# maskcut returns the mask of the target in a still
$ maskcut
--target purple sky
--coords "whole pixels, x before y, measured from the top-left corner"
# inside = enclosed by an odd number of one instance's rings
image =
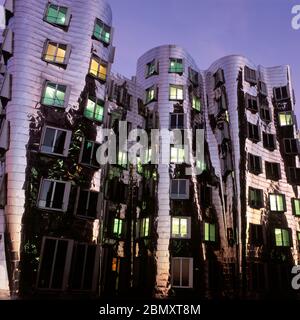
[[[266,66],[273,66],[283,64],[289,64],[292,69],[292,78],[297,101],[300,101],[300,30],[296,31],[291,28],[291,10],[294,5],[300,4],[300,0],[187,0],[183,1],[175,0],[107,0],[111,5],[113,13],[113,24],[115,28],[114,43],[116,47],[116,58],[112,69],[129,77],[135,73],[137,58],[151,48],[163,44],[177,44],[185,48],[194,58],[200,69],[207,69],[213,61],[225,55],[232,54],[242,54],[251,59],[254,63]],[[297,110],[298,119],[300,119],[300,110]]]

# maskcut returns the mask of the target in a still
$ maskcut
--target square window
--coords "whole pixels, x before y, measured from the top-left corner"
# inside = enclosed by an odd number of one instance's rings
[[[96,56],[92,56],[90,63],[89,72],[89,74],[100,80],[105,82],[107,78],[107,70],[108,66],[107,62],[106,62],[102,60],[98,57]]]
[[[264,206],[263,201],[263,191],[262,189],[258,189],[250,187],[249,188],[249,195],[248,202],[250,207],[253,208],[259,209],[263,207]]]
[[[97,211],[99,193],[94,191],[82,189],[80,187],[78,190],[76,203],[75,214],[78,216],[87,218],[96,219],[98,215],[98,209]]]
[[[104,117],[104,101],[102,100],[91,97],[89,97],[84,111],[84,116],[89,119],[94,120],[92,121],[102,122]]]
[[[172,258],[171,271],[172,277],[171,281],[172,283],[172,287],[177,288],[192,288],[193,286],[193,258],[189,258],[175,257],[177,258]]]
[[[99,162],[97,160],[97,153],[98,149],[100,146],[100,144],[93,141],[85,140],[84,139],[82,146],[80,161],[80,163],[85,165],[97,168],[101,167],[100,166]]]
[[[285,212],[286,210],[285,200],[285,196],[282,194],[269,194],[269,199],[270,211],[277,212]]]
[[[185,152],[184,148],[176,147],[171,147],[170,158],[171,163],[180,164],[184,163],[185,159]]]
[[[151,87],[146,90],[146,99],[145,103],[147,104],[151,102],[156,100],[157,98],[157,88],[154,86]]]
[[[280,87],[274,88],[274,95],[275,99],[277,102],[280,101],[285,100],[289,98],[289,93],[288,86],[282,86],[284,87]]]
[[[283,139],[285,152],[286,154],[297,155],[299,152],[299,144],[298,139]]]
[[[247,124],[248,134],[248,139],[255,143],[259,142],[260,140],[260,135],[259,128],[258,126],[248,122]]]
[[[262,162],[261,157],[254,155],[250,153],[248,153],[248,168],[249,172],[254,174],[257,175],[261,174],[262,172]]]
[[[181,85],[170,85],[169,94],[169,99],[172,100],[177,100],[182,101],[184,99],[183,86]]]
[[[291,246],[290,239],[290,233],[288,229],[285,229],[275,228],[274,232],[275,238],[275,245],[278,247],[289,247]]]
[[[216,242],[216,225],[214,224],[205,222],[204,225],[204,241],[209,242]]]
[[[43,90],[43,93],[41,102],[43,105],[57,107],[65,108],[67,106],[68,100],[68,96],[69,90],[67,90],[68,86],[59,84],[48,81],[47,80]]]
[[[246,104],[246,108],[255,113],[258,112],[258,101],[257,97],[251,95],[246,93],[245,96]]]
[[[266,178],[275,181],[277,181],[281,179],[281,170],[280,163],[273,163],[265,161],[265,164]]]
[[[192,97],[192,108],[195,110],[200,112],[201,110],[201,102],[200,97],[198,97],[194,95]]]
[[[185,115],[182,113],[171,113],[170,116],[170,129],[184,129],[185,127]]]
[[[284,126],[292,126],[294,123],[294,116],[292,112],[280,112],[278,115],[279,123],[281,127]]]
[[[170,194],[171,199],[189,199],[189,180],[185,179],[175,179],[171,180],[171,189],[170,187],[171,196]]]
[[[69,11],[67,7],[60,6],[49,3],[47,6],[45,15],[44,19],[49,23],[55,25],[64,27],[69,25],[70,19],[70,15],[68,11]]]
[[[257,84],[257,75],[256,70],[252,69],[247,66],[245,66],[244,71],[245,81],[249,82],[249,83],[254,85]]]
[[[300,199],[293,198],[292,200],[291,198],[292,204],[293,214],[296,216],[300,217]]]
[[[156,75],[159,73],[159,65],[157,60],[153,59],[152,61],[146,64],[146,72],[145,76],[146,78],[151,76]]]
[[[183,61],[182,59],[170,58],[169,63],[169,72],[172,73],[177,73],[182,74],[184,70],[183,65]]]
[[[189,239],[191,238],[191,218],[189,217],[180,217],[176,216],[178,217],[172,217],[172,225],[171,230],[172,238],[176,238]]]
[[[268,149],[268,150],[272,151],[276,149],[276,144],[275,135],[273,134],[271,134],[263,132],[263,144],[264,148]]]
[[[71,49],[70,45],[63,44],[54,42],[47,40],[45,43],[45,48],[43,52],[43,59],[47,62],[57,64],[66,65],[68,62],[70,54],[70,49]]]
[[[96,19],[95,22],[93,34],[94,38],[102,42],[103,44],[108,45],[110,44],[111,38],[111,27],[107,25],[102,21],[100,19]]]

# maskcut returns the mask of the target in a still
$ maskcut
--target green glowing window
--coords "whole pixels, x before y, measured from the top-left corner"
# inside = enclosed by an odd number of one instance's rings
[[[118,165],[119,165],[125,168],[127,167],[127,152],[119,151],[118,154]]]
[[[206,170],[207,169],[207,165],[206,165],[205,161],[203,161],[197,160],[196,163],[196,167],[200,172],[201,170],[201,172]]]
[[[170,58],[169,63],[169,72],[172,73],[183,73],[184,69],[183,65],[183,61],[182,59]]]
[[[151,102],[157,99],[157,91],[155,86],[153,86],[149,88],[146,91],[146,100],[145,102],[146,104]]]
[[[114,236],[119,237],[123,236],[122,235],[123,225],[123,220],[116,218],[115,217],[113,224],[113,232]]]
[[[158,74],[159,70],[158,72],[159,65],[158,67],[158,61],[156,61],[155,59],[151,61],[152,62],[147,63],[146,68],[146,75],[145,73],[146,78],[156,74]]]
[[[276,228],[274,232],[275,234],[275,242],[277,247],[290,247],[290,234],[289,230],[285,229],[282,229]]]
[[[181,102],[184,98],[183,86],[181,85],[170,85],[169,92],[169,99],[172,100],[181,100]]]
[[[191,236],[191,218],[189,217],[172,217],[172,238],[182,238],[189,239]]]
[[[180,164],[184,163],[185,153],[185,152],[184,148],[175,147],[171,147],[171,163],[175,163]]]
[[[140,238],[144,238],[149,236],[150,219],[147,217],[148,218],[143,218],[138,221],[137,222],[137,237]]]
[[[269,196],[270,210],[276,212],[284,212],[285,210],[285,196],[281,194],[270,194]]]
[[[43,91],[42,104],[49,106],[60,107],[66,107],[68,101],[69,90],[67,90],[67,86],[54,83],[47,81]]]
[[[293,200],[292,198],[292,204],[293,212],[295,216],[299,216],[300,218],[300,199],[298,199],[294,198]]]
[[[111,40],[111,27],[107,25],[99,19],[96,19],[94,29],[93,36],[98,40],[103,42],[104,44],[109,45]]]
[[[84,112],[84,116],[92,120],[98,121],[101,122],[103,121],[104,113],[104,101],[99,99],[91,98],[89,98],[87,102],[86,108],[85,108]]]
[[[208,242],[216,242],[216,225],[214,224],[209,223],[205,222],[204,225],[204,240]]]
[[[192,101],[192,108],[198,111],[201,111],[201,102],[200,98],[194,95],[193,94]]]
[[[294,117],[292,113],[293,112],[281,112],[283,113],[279,113],[279,122],[280,126],[292,126],[294,123]]]
[[[46,11],[45,18],[45,20],[49,23],[59,26],[67,26],[69,25],[70,17],[68,10],[69,9],[65,7],[52,4],[48,4]]]

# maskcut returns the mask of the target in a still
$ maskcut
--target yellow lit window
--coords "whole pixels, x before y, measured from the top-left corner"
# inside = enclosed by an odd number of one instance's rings
[[[107,67],[106,63],[102,62],[101,60],[94,57],[91,60],[90,66],[89,73],[93,75],[97,78],[101,80],[106,81],[107,73]]]
[[[46,51],[44,57],[45,60],[49,62],[59,63],[60,64],[64,64],[66,61],[66,57],[67,45],[50,42],[47,44]]]
[[[191,222],[190,217],[172,217],[172,237],[175,238],[190,238],[190,226]]]

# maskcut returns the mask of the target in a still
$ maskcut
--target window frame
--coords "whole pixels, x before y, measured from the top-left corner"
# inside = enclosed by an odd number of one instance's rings
[[[268,123],[272,122],[271,110],[270,109],[268,106],[261,105],[260,108],[260,117],[264,122]]]
[[[183,74],[184,72],[184,59],[182,58],[169,58],[169,65],[168,72],[170,73]],[[171,64],[173,62],[177,64],[175,65],[180,64],[181,64],[181,66],[179,69],[178,66],[176,68],[172,69]]]
[[[150,222],[150,218],[148,215],[147,217],[143,217],[138,219],[136,222],[136,238],[139,239],[149,238],[150,236],[151,225]],[[146,234],[146,231],[148,227],[148,234]]]
[[[257,96],[254,96],[248,93],[245,93],[246,106],[246,110],[247,109],[253,113],[255,113],[259,112],[259,101]],[[254,102],[256,103],[256,107],[252,105],[255,103]]]
[[[170,148],[170,163],[177,164],[181,164],[185,163],[185,149],[183,145],[182,147],[171,145]],[[176,160],[173,156],[173,152],[175,153],[176,151]],[[181,159],[180,154],[182,152],[183,152],[183,156]]]
[[[286,212],[287,208],[286,207],[286,198],[284,194],[274,193],[270,193],[269,192],[268,197],[269,208],[271,212],[277,212],[282,213]],[[276,206],[276,210],[272,210],[271,202],[271,198],[272,196],[275,197]],[[278,210],[278,198],[281,197],[282,199],[282,206],[283,206],[282,210]]]
[[[261,189],[256,188],[249,186],[248,191],[248,203],[249,207],[256,209],[260,209],[264,207],[263,190]],[[254,200],[251,199],[251,193],[254,192]],[[255,199],[258,197],[260,199]]]
[[[71,50],[71,45],[69,44],[57,42],[47,39],[44,44],[44,46],[42,56],[43,61],[44,61],[47,63],[55,65],[62,66],[66,67],[69,61]],[[47,54],[49,44],[55,47],[56,47],[54,55],[52,57],[55,59],[51,60],[47,59],[46,57],[51,55]],[[58,49],[64,50],[65,52],[63,61],[57,61],[57,57]],[[62,46],[66,48],[65,49],[61,48]]]
[[[293,185],[300,185],[300,168],[296,167],[288,167],[288,182]]]
[[[169,118],[169,126],[170,130],[177,129],[185,129],[186,125],[186,115],[183,113],[170,113]],[[178,121],[179,123],[178,119],[179,117],[183,117],[183,123],[182,127],[180,126],[178,126]],[[176,125],[174,128],[172,125],[172,117],[175,117],[176,119]]]
[[[109,69],[108,71],[109,66],[108,62],[102,59],[98,56],[94,54],[91,55],[90,62],[88,72],[89,75],[94,78],[104,83],[107,81],[108,77]],[[96,69],[96,74],[92,73],[91,70],[93,60],[98,64],[97,71]],[[106,70],[105,73],[101,73],[100,71],[101,67],[105,69]],[[105,77],[104,77],[100,75],[105,75]]]
[[[214,80],[214,87],[215,89],[219,87],[223,84],[225,83],[224,70],[221,68],[219,68],[214,74],[213,76]]]
[[[172,216],[171,219],[171,238],[174,239],[191,239],[191,217],[187,216]],[[182,236],[181,233],[181,220],[185,220],[187,221],[186,226],[187,224],[187,231],[186,236]],[[179,232],[178,234],[174,233],[173,227],[174,219],[178,219],[179,221]]]
[[[94,26],[93,31],[92,37],[96,40],[101,42],[104,46],[108,46],[111,44],[112,36],[112,27],[103,22],[101,19],[97,18],[95,18]],[[95,30],[97,25],[100,25],[98,26],[102,27],[102,31],[100,35],[98,36],[95,34],[96,30]],[[105,32],[109,34],[109,42],[105,41],[103,35],[101,35]],[[108,31],[106,30],[104,29],[108,29]]]
[[[263,147],[268,150],[271,151],[273,151],[277,149],[276,144],[276,138],[275,134],[268,133],[263,131]],[[272,138],[272,146],[270,142]]]
[[[292,247],[291,236],[291,232],[289,228],[283,228],[277,227],[279,228],[274,228],[274,234],[273,232],[274,238],[275,247],[288,248]],[[283,244],[279,245],[277,243],[276,234],[276,230],[280,230],[281,236],[281,243]],[[283,231],[287,232],[288,238],[288,244],[285,243],[284,238]]]
[[[58,83],[47,80],[46,80],[43,87],[41,99],[41,104],[45,106],[57,108],[61,109],[65,109],[68,105],[70,95],[71,87],[68,85]],[[55,98],[58,95],[56,95],[59,86],[64,87],[65,87],[64,94],[64,101],[63,105],[59,105],[54,103],[52,104],[48,104],[44,102],[45,97],[47,88],[48,88],[48,85],[55,85]],[[53,99],[55,100],[57,98]]]
[[[157,59],[152,59],[151,61],[146,64],[145,69],[145,77],[146,79],[155,75],[158,75],[159,73],[159,63]],[[152,67],[152,72],[151,70]]]
[[[64,28],[68,28],[70,23],[71,14],[70,12],[70,8],[62,5],[55,4],[51,2],[48,2],[46,6],[43,19],[45,22],[57,27]],[[58,17],[56,17],[56,22],[52,22],[47,19],[48,17],[48,11],[51,6],[53,6],[57,7],[56,11],[58,12],[62,9],[64,9],[66,10],[65,17],[65,22],[64,24],[58,23],[57,22]]]
[[[254,246],[262,246],[264,243],[264,234],[263,225],[261,224],[249,223],[249,243]]]
[[[193,288],[193,258],[189,257],[172,257],[171,264],[171,284],[173,288],[184,288],[189,289]],[[189,262],[189,283],[187,286],[183,286],[182,283],[182,264],[183,260],[188,260]],[[179,260],[180,262],[180,268],[179,272],[180,276],[179,275],[180,282],[179,280],[180,284],[178,285],[174,285],[174,264],[175,260]]]
[[[300,198],[291,198],[292,210],[294,216],[299,217],[300,217]],[[296,202],[298,202],[298,204],[296,207]],[[296,208],[298,207],[298,214]]]
[[[274,87],[273,90],[273,95],[276,102],[278,102],[286,100],[290,98],[290,94],[288,85],[284,86],[278,87]],[[286,92],[287,94],[285,97],[283,94],[283,88],[286,88]],[[280,97],[277,96],[278,90],[280,91]]]
[[[292,155],[298,155],[300,150],[299,141],[298,139],[294,138],[284,138],[283,141],[284,148],[285,154]],[[295,142],[297,150],[294,150],[294,147],[293,142]]]
[[[265,82],[261,80],[259,80],[258,85],[259,93],[264,96],[267,97],[268,95],[268,90],[266,82]]]
[[[158,89],[156,85],[153,85],[151,86],[145,90],[145,105],[146,105],[152,102],[157,101],[157,99]],[[153,89],[153,98],[152,96],[149,100],[149,95],[150,91],[152,91]]]
[[[84,117],[94,122],[101,123],[105,122],[104,121],[105,111],[105,101],[99,98],[95,97],[90,97],[90,95],[87,99],[86,106],[85,104],[84,114],[83,112]],[[93,102],[94,103],[93,110],[93,116],[91,117],[87,116],[87,109],[89,101],[89,100]],[[97,106],[101,107],[102,109],[102,119],[100,120],[99,121],[96,117],[96,110]],[[100,102],[101,104],[98,103]]]
[[[250,66],[245,65],[244,70],[244,80],[249,83],[253,85],[256,85],[257,83],[257,72],[256,70],[249,67]]]
[[[182,85],[174,84],[170,84],[169,87],[169,100],[172,101],[184,101],[185,94],[184,90],[184,86]],[[171,95],[172,88],[173,89],[177,90],[176,91],[176,93],[175,97]],[[180,90],[182,93],[182,98],[180,98],[180,94],[179,96]]]
[[[99,169],[102,166],[98,163],[97,165],[92,164],[93,160],[94,151],[95,147],[95,145],[98,145],[98,149],[101,145],[99,142],[90,140],[83,138],[81,148],[81,150],[79,158],[79,163],[83,165],[88,166],[90,167]],[[82,161],[83,153],[84,151],[84,147],[86,142],[89,142],[93,144],[92,150],[91,153],[90,163],[86,163]],[[97,154],[97,151],[96,152]]]
[[[116,217],[111,221],[113,221],[112,228],[112,235],[114,238],[121,239],[123,237],[124,233],[125,224],[125,220],[118,217]],[[118,221],[117,228],[117,232],[115,232],[116,221]]]
[[[99,217],[100,209],[100,203],[101,205],[100,198],[100,192],[93,190],[78,187],[77,190],[76,198],[75,202],[74,213],[75,216],[83,219],[92,220],[90,219],[95,220]],[[86,214],[85,215],[81,214],[78,214],[78,206],[80,198],[81,192],[88,192],[88,197],[87,201],[85,205],[85,210]],[[98,198],[97,199],[97,204],[95,208],[95,217],[88,215],[88,213],[90,205],[90,201],[91,193],[97,194]]]
[[[170,199],[175,200],[185,200],[189,199],[189,179],[171,179],[170,186]],[[180,182],[178,181],[185,181],[185,192],[184,194],[180,194],[179,192],[180,186]],[[172,190],[173,184],[175,181],[178,182],[177,188],[177,192],[176,194],[174,193],[173,195]]]
[[[188,70],[189,78],[190,82],[195,86],[198,86],[199,84],[199,72],[198,72],[192,68],[190,66]]]
[[[192,94],[192,109],[198,112],[201,112],[201,98],[198,96],[194,94]]]
[[[261,141],[261,134],[259,128],[259,126],[251,123],[252,122],[247,122],[247,138],[254,143],[257,143]],[[255,131],[257,127],[257,137],[255,137]]]
[[[265,169],[266,179],[276,181],[278,181],[282,179],[281,172],[281,167],[280,163],[274,162],[265,161]],[[276,176],[274,175],[275,171],[274,169],[275,167],[277,168],[277,172]],[[270,173],[269,171],[268,169],[269,169],[270,167]],[[270,174],[269,176],[269,172]]]
[[[217,243],[217,224],[212,222],[204,221],[203,226],[203,240],[205,243],[209,243],[213,244]],[[213,241],[211,233],[212,229],[212,226],[214,229],[214,239]],[[208,234],[206,233],[206,229],[208,226]]]
[[[294,118],[294,113],[291,111],[283,111],[278,113],[278,122],[280,127],[287,127],[294,126],[295,123]],[[281,121],[280,117],[282,116],[285,116],[285,124],[282,124]],[[287,117],[288,116],[290,116],[292,123],[290,124],[288,124]]]
[[[260,156],[252,154],[253,153],[248,152],[248,171],[253,174],[257,175],[262,174],[262,158]],[[257,168],[257,160],[259,164],[259,168]]]

